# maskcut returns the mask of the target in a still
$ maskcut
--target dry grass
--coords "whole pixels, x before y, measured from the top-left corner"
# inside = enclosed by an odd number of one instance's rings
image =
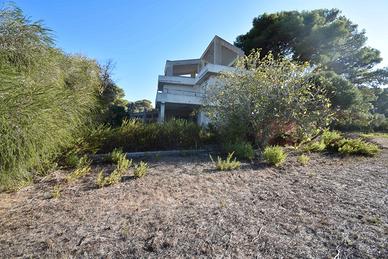
[[[263,164],[242,164],[242,168],[234,171],[217,172],[207,157],[179,157],[147,162],[149,167],[147,176],[140,180],[131,177],[130,170],[126,181],[108,188],[97,189],[95,183],[96,174],[103,168],[94,167],[93,172],[62,190],[60,199],[45,199],[43,194],[64,179],[66,172],[60,172],[52,179],[48,179],[13,194],[0,194],[0,257],[58,257],[62,256],[131,258],[158,257],[243,257],[328,258],[365,257],[388,258],[388,215],[387,211],[388,183],[388,153],[386,149],[379,156],[372,158],[359,157],[353,158],[326,157],[319,154],[312,154],[309,166],[303,167],[298,164],[296,155],[290,154],[286,163],[280,168],[269,167]]]

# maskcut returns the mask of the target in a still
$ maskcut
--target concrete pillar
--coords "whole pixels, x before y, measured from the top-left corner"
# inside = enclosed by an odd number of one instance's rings
[[[220,43],[218,38],[215,38],[214,43],[214,64],[221,64],[222,62],[222,47]]]
[[[159,115],[158,120],[159,123],[163,123],[165,120],[165,103],[163,102],[164,103],[160,103]]]

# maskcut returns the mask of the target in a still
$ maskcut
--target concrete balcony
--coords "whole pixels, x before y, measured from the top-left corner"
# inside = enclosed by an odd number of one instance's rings
[[[231,72],[235,71],[236,68],[232,67],[214,64],[208,64],[202,68],[195,79],[195,84],[199,84],[206,80],[209,75],[214,75],[218,74],[222,72]]]
[[[170,103],[185,104],[202,105],[203,93],[194,91],[178,90],[168,89],[164,89],[163,93],[160,90],[157,94],[156,99],[156,103],[160,102],[163,103]]]
[[[195,78],[191,77],[177,76],[167,76],[159,75],[158,80],[158,90],[161,90],[163,85],[167,84],[182,85],[193,86],[195,83]]]

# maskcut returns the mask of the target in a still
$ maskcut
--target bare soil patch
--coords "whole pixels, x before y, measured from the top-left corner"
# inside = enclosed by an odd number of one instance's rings
[[[282,168],[274,168],[261,164],[243,164],[242,169],[229,172],[216,172],[207,157],[178,157],[149,162],[150,168],[148,175],[140,179],[132,179],[130,170],[125,181],[115,186],[97,189],[95,183],[98,166],[94,168],[94,173],[77,182],[65,186],[59,199],[48,199],[47,195],[57,183],[62,181],[67,172],[58,172],[49,178],[13,194],[0,193],[0,257],[124,257],[204,257],[327,258],[388,258],[388,150],[384,149],[381,155],[374,158],[353,157],[345,158],[314,154],[309,165],[305,167],[298,165],[294,156],[290,156],[287,163]]]

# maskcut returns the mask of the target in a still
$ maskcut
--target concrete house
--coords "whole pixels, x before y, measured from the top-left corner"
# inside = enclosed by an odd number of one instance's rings
[[[215,36],[203,53],[201,57],[197,59],[177,60],[166,60],[164,75],[159,75],[156,99],[155,105],[158,112],[158,121],[163,122],[171,118],[180,118],[197,121],[198,125],[206,125],[209,121],[203,113],[197,112],[202,103],[204,91],[208,85],[214,83],[214,78],[219,72],[233,70],[232,66],[237,58],[244,55],[244,52],[230,43],[217,36]]]

